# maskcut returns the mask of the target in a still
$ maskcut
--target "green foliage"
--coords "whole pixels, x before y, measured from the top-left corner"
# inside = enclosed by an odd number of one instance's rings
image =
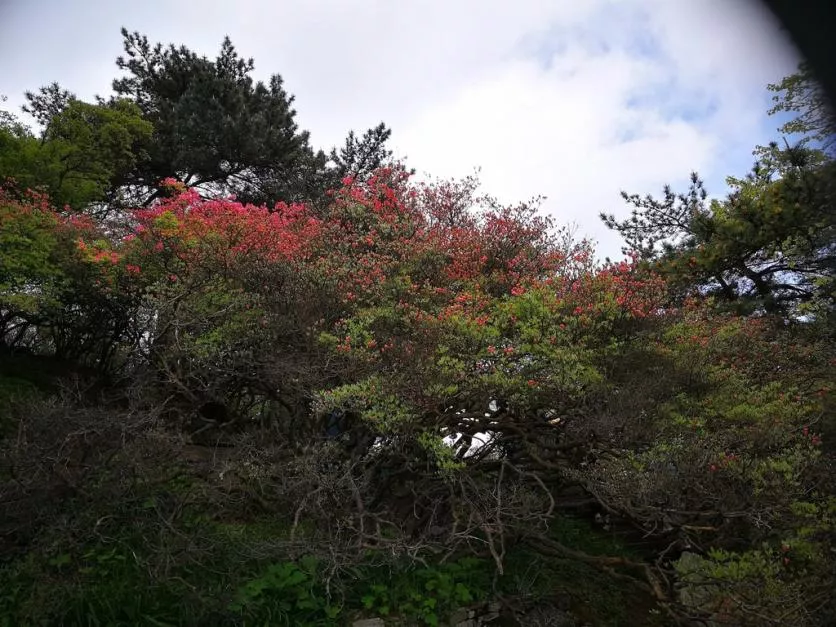
[[[382,123],[357,137],[352,130],[342,148],[332,150],[330,156],[309,146],[308,132],[297,129],[292,96],[287,95],[280,75],[273,75],[266,84],[252,80],[253,61],[242,59],[227,38],[213,62],[184,47],[151,45],[146,37],[123,29],[125,56],[117,59],[117,66],[127,74],[113,81],[116,97],[87,104],[55,83],[26,94],[28,103],[23,109],[34,117],[42,131],[38,136],[6,111],[0,112],[0,181],[12,176],[22,187],[45,190],[58,205],[80,210],[92,204],[121,210],[131,203],[142,204],[165,193],[159,182],[171,176],[207,191],[235,194],[244,201],[273,206],[278,200],[324,203],[326,190],[336,188],[345,176],[366,181],[376,169],[391,162],[391,152],[385,146],[392,132]]]
[[[242,563],[234,552],[259,534],[258,524],[241,528],[245,535],[225,536],[234,543],[229,548],[218,545],[210,557],[199,553],[200,565],[178,567],[164,580],[152,575],[158,559],[127,527],[118,531],[123,534],[116,544],[96,544],[79,549],[60,548],[4,567],[0,572],[3,593],[0,597],[0,615],[9,621],[0,625],[33,625],[51,621],[76,625],[198,625],[220,620],[226,624],[325,627],[358,615],[380,615],[414,624],[439,625],[455,609],[484,600],[490,590],[491,562],[470,558],[423,566],[395,562],[383,564],[375,557],[336,577],[321,560],[312,557],[268,563],[253,561]],[[216,526],[203,521],[191,533],[208,533]],[[264,539],[276,539],[275,528]]]
[[[633,208],[631,217],[621,222],[611,215],[601,214],[606,225],[623,235],[628,249],[650,263],[678,288],[690,293],[696,286],[731,304],[744,314],[754,311],[823,317],[831,316],[836,298],[834,275],[836,271],[834,211],[834,164],[830,153],[835,132],[832,109],[807,66],[802,66],[798,73],[769,88],[776,93],[775,106],[769,113],[794,112],[800,115],[781,127],[780,132],[803,136],[799,144],[782,149],[775,143],[755,149],[758,159],[751,172],[744,177],[728,177],[729,192],[724,199],[708,201],[702,181],[693,173],[690,189],[679,195],[666,186],[661,199],[621,194]],[[810,140],[825,149],[809,147]]]
[[[185,589],[173,581],[167,585],[156,585],[149,582],[148,574],[136,560],[135,553],[114,547],[94,547],[77,556],[66,552],[57,552],[46,558],[42,572],[31,561],[5,567],[0,577],[6,591],[5,597],[0,597],[0,614],[8,621],[7,625],[37,625],[52,620],[59,624],[123,626],[132,625],[181,625],[185,616],[179,608]],[[52,589],[47,589],[39,578],[53,581]]]
[[[303,559],[297,563],[287,562],[271,564],[239,589],[229,609],[249,619],[281,625],[330,625],[352,612],[364,611],[368,615],[378,615],[428,625],[436,625],[453,610],[483,599],[489,588],[489,563],[483,560],[465,559],[424,567],[394,565],[390,568],[360,565],[354,569],[354,581],[331,581],[332,590],[341,589],[343,597],[339,604],[334,597],[329,600],[325,579],[326,574],[316,559]]]
[[[677,561],[676,570],[683,587],[683,598],[695,609],[711,613],[720,621],[731,621],[743,625],[760,625],[765,617],[788,624],[824,624],[816,622],[825,616],[820,614],[830,592],[828,586],[815,578],[815,574],[823,574],[827,571],[826,558],[818,547],[799,539],[789,539],[782,542],[765,543],[761,548],[745,551],[711,550],[704,558],[688,553]]]
[[[153,128],[151,123],[143,119],[141,109],[128,100],[117,99],[107,103],[90,104],[75,100],[70,101],[64,110],[52,119],[44,136],[44,146],[51,146],[62,166],[55,190],[50,192],[57,203],[62,204],[61,186],[77,181],[83,182],[87,186],[89,197],[77,199],[66,203],[76,207],[83,206],[85,201],[105,199],[110,191],[122,184],[137,165],[145,156],[145,150],[150,144]]]
[[[363,608],[374,614],[385,616],[393,615],[425,625],[436,625],[453,610],[484,599],[490,587],[490,563],[485,560],[463,558],[458,560],[437,565],[396,570],[383,579],[378,579],[382,573],[371,571],[360,586],[362,593],[361,600]]]
[[[115,187],[121,184],[143,155],[143,150],[150,140],[153,128],[150,123],[142,119],[140,110],[133,104],[125,100],[116,100],[108,104],[90,104],[71,98],[48,121],[42,137],[36,137],[23,127],[0,128],[0,178],[12,178],[23,188],[41,189],[46,192],[58,206],[68,205],[74,209],[81,209],[93,202],[105,201]]]
[[[242,59],[228,38],[223,41],[218,57],[211,61],[182,46],[151,44],[145,36],[122,29],[126,56],[118,59],[117,64],[127,75],[113,81],[114,90],[120,97],[129,98],[141,109],[145,120],[154,126],[155,133],[146,158],[141,159],[131,171],[130,183],[154,189],[166,177],[176,177],[202,189],[232,193],[245,202],[272,205],[279,201],[321,201],[325,190],[336,187],[343,176],[367,177],[390,157],[385,145],[391,132],[382,124],[368,131],[359,139],[351,132],[342,150],[332,152],[331,163],[324,152],[313,150],[309,144],[309,133],[298,129],[292,104],[294,99],[285,92],[281,75],[272,75],[266,84],[252,79],[253,59]]]
[[[145,36],[122,29],[126,57],[120,57],[117,63],[128,75],[114,81],[114,90],[119,96],[133,99],[155,130],[155,140],[147,159],[143,160],[134,175],[135,182],[154,187],[165,177],[180,176],[190,185],[214,185],[228,191],[245,192],[258,184],[257,171],[278,169],[302,173],[313,164],[316,157],[308,145],[308,133],[297,131],[291,99],[284,90],[281,77],[274,75],[267,85],[252,80],[253,61],[242,59],[227,38],[216,60],[210,61],[183,47],[152,45]],[[286,200],[295,199],[304,190],[296,188],[284,190]]]
[[[624,234],[638,261],[596,264],[590,246],[553,229],[532,204],[507,207],[474,196],[475,183],[419,185],[399,166],[369,171],[388,158],[385,126],[350,141],[331,166],[308,146],[279,78],[260,84],[227,39],[216,61],[125,33],[127,75],[114,86],[125,99],[86,105],[54,84],[29,99],[44,132],[38,139],[7,116],[0,118],[0,165],[73,206],[59,209],[38,192],[4,192],[0,200],[0,366],[2,544],[0,614],[8,624],[242,624],[329,625],[376,613],[409,624],[439,625],[454,610],[495,596],[529,605],[546,596],[596,624],[653,624],[660,609],[741,624],[769,621],[812,626],[834,608],[825,593],[833,584],[833,339],[833,162],[810,146],[765,151],[752,174],[733,180],[727,198],[709,203],[698,177],[684,196],[666,190],[664,199],[628,197],[637,209],[627,222],[606,221]],[[254,199],[315,199],[315,203],[260,207],[201,195],[182,180],[212,194],[233,191]],[[797,108],[807,92],[790,81],[784,106]],[[145,208],[97,213],[137,198]],[[322,193],[338,173],[349,175],[331,195]],[[583,516],[607,521],[593,528]]]
[[[452,475],[455,471],[464,469],[466,464],[456,459],[455,452],[441,437],[427,432],[419,433],[417,441],[428,453],[442,474]]]
[[[777,129],[783,134],[801,136],[803,142],[816,142],[824,151],[829,151],[833,148],[836,137],[836,120],[832,105],[808,63],[802,62],[795,73],[784,78],[779,83],[767,85],[770,92],[774,92],[773,100],[774,106],[768,111],[771,115],[777,113],[794,113],[798,115]]]
[[[385,146],[391,135],[391,130],[382,123],[377,126],[369,129],[359,139],[354,132],[350,131],[343,146],[338,152],[336,148],[331,151],[330,158],[333,168],[330,174],[331,181],[327,188],[337,188],[340,180],[347,176],[357,180],[367,180],[381,167],[392,165],[392,152]]]
[[[234,601],[229,606],[232,611],[244,615],[256,615],[259,621],[265,620],[272,625],[298,625],[308,627],[331,624],[342,613],[342,608],[328,603],[317,579],[318,565],[316,559],[302,559],[298,565],[290,562],[271,564],[257,577],[250,580],[240,588]]]
[[[39,297],[49,293],[50,289],[61,279],[63,273],[56,255],[58,244],[56,229],[58,221],[54,213],[46,207],[33,204],[28,206],[3,193],[0,197],[0,246],[4,252],[0,260],[0,293],[7,306],[30,312],[36,310]]]
[[[96,225],[90,218],[56,211],[44,196],[33,191],[17,196],[4,190],[0,194],[0,241],[12,254],[0,260],[0,307],[2,311],[0,335],[7,346],[54,354],[58,358],[106,370],[125,359],[123,341],[134,336],[135,323],[141,320],[138,311],[144,288],[140,281],[135,281],[101,225]]]
[[[744,179],[729,179],[732,190],[725,200],[706,203],[706,192],[695,174],[688,194],[676,195],[667,187],[662,200],[625,195],[625,199],[636,208],[631,218],[620,222],[609,216],[603,216],[607,225],[621,233],[631,250],[641,255],[676,286],[689,290],[696,284],[720,299],[735,304],[742,313],[754,311],[826,314],[832,308],[834,258],[832,252],[834,238],[832,178],[833,164],[814,164],[802,149],[794,149],[792,155],[784,153],[772,165],[762,162]],[[796,154],[802,155],[800,164],[791,163]]]
[[[313,408],[320,413],[329,413],[333,411],[354,411],[360,413],[366,422],[382,433],[393,433],[400,429],[408,428],[409,423],[414,421],[416,414],[402,399],[388,391],[388,385],[379,377],[372,377],[368,379],[334,388],[318,393]]]

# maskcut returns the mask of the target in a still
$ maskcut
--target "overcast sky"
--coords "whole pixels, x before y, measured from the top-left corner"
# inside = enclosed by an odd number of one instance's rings
[[[227,33],[243,56],[255,58],[257,78],[281,73],[288,91],[295,94],[299,125],[310,130],[314,145],[325,148],[341,143],[349,128],[361,131],[383,120],[393,129],[393,149],[419,172],[443,177],[467,175],[480,165],[484,190],[508,202],[547,195],[543,209],[559,222],[577,224],[580,232],[599,241],[599,254],[617,256],[621,243],[598,222],[598,211],[628,213],[618,191],[658,193],[665,182],[682,185],[693,169],[704,175],[712,193],[722,193],[725,175],[743,173],[751,166],[753,146],[773,138],[779,122],[764,115],[771,99],[764,86],[793,71],[799,59],[778,26],[758,3],[741,0],[277,0],[231,2],[212,0],[77,0],[0,0],[0,93],[9,97],[6,108],[18,109],[24,91],[56,80],[82,98],[109,94],[117,56],[122,53],[120,26],[143,32],[153,41],[181,43],[213,58]]]

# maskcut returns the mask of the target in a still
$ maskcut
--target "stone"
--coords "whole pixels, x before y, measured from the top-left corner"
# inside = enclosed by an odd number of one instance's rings
[[[352,623],[352,627],[385,627],[385,622],[380,618],[370,618],[364,619],[357,620]]]

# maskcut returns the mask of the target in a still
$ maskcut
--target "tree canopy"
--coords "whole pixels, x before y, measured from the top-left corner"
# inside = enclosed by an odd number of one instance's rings
[[[731,189],[725,198],[708,201],[708,194],[697,174],[692,174],[690,190],[679,195],[667,186],[661,199],[624,193],[624,199],[634,207],[630,218],[618,221],[613,215],[601,214],[606,225],[622,234],[630,251],[685,288],[697,287],[749,311],[831,317],[836,287],[833,282],[836,253],[834,165],[821,146],[828,146],[836,130],[829,107],[805,65],[798,73],[769,88],[778,93],[771,113],[794,111],[799,115],[782,126],[780,131],[802,136],[798,143],[781,148],[777,142],[756,149],[757,160],[749,175],[726,179]]]
[[[253,80],[254,60],[241,58],[228,37],[213,61],[183,46],[152,44],[145,35],[123,29],[124,53],[115,63],[123,75],[113,80],[114,96],[91,103],[82,102],[56,82],[26,94],[28,103],[23,108],[40,126],[40,134],[34,133],[10,116],[2,128],[4,144],[2,172],[28,187],[36,183],[48,190],[56,202],[82,208],[98,202],[115,209],[151,203],[161,194],[160,181],[172,177],[212,197],[234,195],[243,201],[271,207],[278,201],[321,203],[327,190],[337,187],[344,176],[367,177],[377,168],[390,163],[391,152],[385,146],[392,132],[382,123],[359,136],[350,130],[344,146],[329,153],[311,147],[308,132],[298,129],[293,101],[276,73],[266,83]]]
[[[358,617],[384,616],[401,624],[437,625],[463,610],[551,624],[629,624],[830,625],[834,619],[834,389],[832,160],[813,145],[765,147],[752,173],[731,181],[728,196],[710,201],[697,175],[685,195],[666,189],[662,200],[624,195],[635,211],[629,219],[603,218],[626,238],[627,258],[601,263],[591,243],[542,215],[536,202],[505,205],[480,192],[478,178],[420,183],[385,148],[390,132],[381,124],[324,156],[295,125],[291,101],[277,75],[266,86],[249,78],[253,67],[226,41],[215,61],[125,32],[126,54],[113,98],[85,104],[55,84],[29,97],[29,109],[43,128],[38,136],[8,116],[1,118],[0,175],[9,179],[0,196],[0,618],[11,624],[349,624]],[[804,73],[783,83],[780,101],[806,112]]]
[[[128,100],[115,100],[109,103],[88,104],[69,96],[59,110],[50,118],[40,137],[33,135],[29,129],[18,123],[12,122],[0,128],[0,169],[4,177],[14,179],[19,186],[44,189],[57,204],[80,209],[111,201],[115,191],[129,177],[150,144],[153,126],[141,117],[141,112]]]

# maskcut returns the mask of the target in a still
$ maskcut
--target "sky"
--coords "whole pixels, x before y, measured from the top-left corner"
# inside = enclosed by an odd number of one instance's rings
[[[766,117],[771,97],[765,86],[793,72],[800,58],[779,26],[759,3],[743,0],[250,0],[235,4],[224,0],[88,0],[84,1],[0,0],[0,94],[9,97],[4,108],[18,110],[25,92],[56,80],[83,99],[109,94],[117,56],[122,53],[120,26],[147,34],[150,40],[182,44],[213,59],[228,34],[242,56],[255,58],[257,79],[280,73],[290,94],[295,94],[298,125],[310,131],[313,145],[327,149],[342,143],[349,129],[361,132],[383,120],[393,131],[391,148],[423,177],[464,177],[480,167],[483,190],[510,204],[545,195],[542,212],[598,242],[598,256],[620,257],[621,241],[599,221],[598,213],[629,214],[619,191],[659,194],[665,182],[684,190],[690,172],[699,171],[712,195],[723,195],[725,176],[743,174],[753,165],[752,148],[776,137],[781,120]]]

